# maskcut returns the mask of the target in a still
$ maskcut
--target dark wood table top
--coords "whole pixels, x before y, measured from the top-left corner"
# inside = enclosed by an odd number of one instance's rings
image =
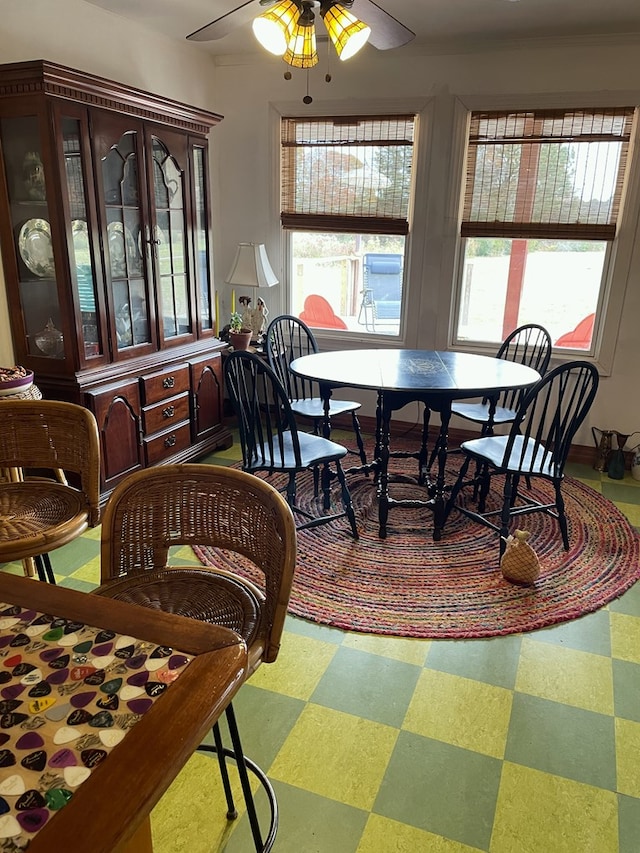
[[[363,349],[312,354],[294,360],[290,367],[293,373],[335,387],[355,387],[381,391],[416,392],[429,392],[456,400],[534,384],[541,377],[533,368],[492,357],[459,352],[400,349]]]
[[[33,611],[73,621],[162,647],[178,650],[191,658],[180,674],[127,731],[125,735],[74,792],[66,806],[55,812],[29,843],[29,852],[88,849],[94,853],[109,853],[132,837],[171,782],[228,704],[245,679],[247,659],[246,646],[238,635],[225,628],[102,597],[7,574],[0,574],[0,601]],[[0,770],[0,778],[16,771],[15,766]],[[6,659],[8,645],[0,649],[0,657]],[[0,637],[11,631],[11,627],[2,627]]]

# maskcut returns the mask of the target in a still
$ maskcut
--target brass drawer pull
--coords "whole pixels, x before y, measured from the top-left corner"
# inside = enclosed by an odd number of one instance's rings
[[[168,448],[175,446],[177,440],[175,435],[173,434],[164,439],[164,445],[167,449]]]
[[[170,376],[163,379],[162,384],[163,388],[165,389],[169,389],[174,387],[175,383],[175,378],[176,377]]]
[[[170,405],[162,410],[162,414],[163,418],[168,419],[174,417],[175,413],[175,409],[174,405]]]

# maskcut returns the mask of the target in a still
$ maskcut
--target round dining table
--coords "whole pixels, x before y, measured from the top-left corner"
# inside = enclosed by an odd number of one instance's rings
[[[434,517],[433,539],[440,540],[445,518],[445,473],[451,405],[454,400],[481,397],[489,399],[491,419],[499,394],[505,390],[531,387],[541,378],[537,371],[527,366],[493,357],[460,352],[385,348],[335,351],[317,353],[294,359],[289,368],[294,374],[318,382],[325,409],[324,430],[325,437],[330,437],[329,404],[333,388],[346,387],[374,390],[378,393],[376,417],[376,444],[373,461],[362,468],[376,471],[378,490],[379,536],[386,539],[389,510],[393,507],[423,505],[432,509]],[[440,427],[437,476],[434,482],[427,482],[427,499],[423,500],[395,500],[389,495],[390,421],[393,412],[414,401],[423,402],[429,410],[440,413]],[[419,464],[425,466],[426,444],[424,440]]]

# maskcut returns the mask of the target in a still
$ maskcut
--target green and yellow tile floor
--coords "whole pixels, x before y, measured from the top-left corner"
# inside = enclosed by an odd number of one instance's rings
[[[234,700],[246,752],[271,776],[278,798],[281,822],[274,853],[474,853],[640,853],[640,583],[596,614],[533,633],[481,640],[437,641],[381,637],[344,632],[289,617],[278,662],[261,667]],[[246,817],[227,824],[217,766],[211,755],[195,754],[151,815],[155,849],[161,853],[244,853],[253,850]],[[99,531],[95,530],[51,555],[59,583],[89,592],[99,578]],[[584,480],[618,505],[635,525],[640,526],[640,485],[629,477],[615,482],[585,466],[570,466],[569,473]],[[239,456],[236,446],[207,460],[227,465]],[[173,562],[196,563],[190,549],[179,550]],[[3,570],[22,572],[14,563]]]

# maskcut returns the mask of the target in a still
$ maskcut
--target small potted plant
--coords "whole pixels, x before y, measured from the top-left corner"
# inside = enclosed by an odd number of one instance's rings
[[[237,312],[232,312],[229,328],[229,343],[233,346],[234,350],[247,350],[250,344],[252,333],[252,329],[243,327],[242,320],[242,316]]]

